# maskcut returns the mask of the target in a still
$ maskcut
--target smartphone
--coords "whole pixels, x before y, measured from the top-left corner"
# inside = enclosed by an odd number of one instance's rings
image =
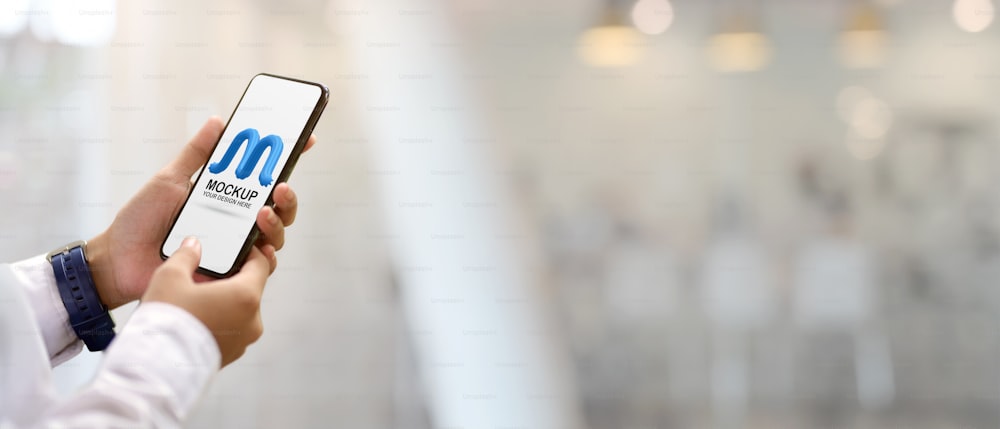
[[[203,250],[198,272],[217,278],[227,277],[238,272],[258,237],[255,217],[264,205],[273,205],[272,194],[276,185],[287,180],[328,101],[329,91],[322,84],[268,74],[258,74],[252,78],[214,147],[207,163],[198,175],[184,204],[175,218],[160,248],[160,255],[164,260],[175,251],[187,236],[199,238]]]

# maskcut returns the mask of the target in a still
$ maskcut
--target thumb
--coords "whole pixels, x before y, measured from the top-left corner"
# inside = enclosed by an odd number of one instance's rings
[[[193,273],[197,268],[200,262],[201,252],[201,245],[196,237],[191,236],[184,239],[181,245],[164,264],[173,266],[182,269],[188,273]]]
[[[182,176],[186,182],[200,167],[208,161],[212,148],[220,137],[223,129],[225,125],[219,117],[210,117],[197,133],[184,147],[176,159],[171,162],[168,168],[171,173]]]

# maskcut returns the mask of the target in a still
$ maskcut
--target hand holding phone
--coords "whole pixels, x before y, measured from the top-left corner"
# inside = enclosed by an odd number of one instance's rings
[[[252,79],[213,150],[206,165],[199,174],[183,206],[174,221],[160,249],[161,259],[173,253],[187,236],[196,236],[202,244],[202,257],[197,271],[215,277],[227,277],[238,271],[257,238],[256,215],[265,204],[273,205],[272,194],[276,184],[286,181],[315,126],[328,100],[328,89],[320,84],[261,73]]]

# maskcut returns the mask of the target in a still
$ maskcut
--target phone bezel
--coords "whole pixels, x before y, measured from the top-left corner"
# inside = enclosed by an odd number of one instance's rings
[[[324,110],[329,98],[329,91],[327,87],[318,83],[267,73],[259,73],[251,79],[229,117],[218,139],[209,152],[209,159],[205,160],[206,165],[215,152],[233,117],[239,109],[244,97],[256,78],[262,76],[270,77],[318,87],[321,93],[315,105],[282,170],[268,194],[265,205],[273,207],[273,193],[278,184],[286,182],[297,162],[299,157]],[[251,225],[240,251],[229,269],[224,273],[219,273],[203,267],[199,264],[197,272],[215,278],[222,278],[229,277],[239,271],[246,259],[259,234],[259,230],[255,221]],[[167,260],[168,256],[164,252],[164,247],[173,230],[180,215],[184,210],[195,190],[193,185],[199,182],[201,177],[205,170],[204,165],[193,183],[184,203],[174,216],[159,249],[161,259]]]

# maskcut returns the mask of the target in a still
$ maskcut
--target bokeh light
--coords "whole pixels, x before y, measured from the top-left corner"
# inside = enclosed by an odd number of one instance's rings
[[[878,67],[882,65],[885,54],[886,36],[884,31],[872,30],[864,31],[849,31],[842,33],[839,37],[838,53],[841,64],[845,67],[851,69],[862,69]]]
[[[849,153],[855,158],[859,160],[866,161],[871,160],[878,156],[883,150],[886,144],[886,140],[882,138],[878,138],[872,139],[863,137],[853,130],[848,130],[845,140],[845,145]]]
[[[974,33],[981,32],[990,26],[994,19],[995,9],[991,0],[956,0],[953,5],[952,11],[955,22],[962,30]]]
[[[838,36],[838,54],[840,62],[844,67],[851,69],[866,69],[880,67],[883,63],[886,53],[887,37],[880,13],[874,4],[868,3],[860,3],[851,10],[845,30]]]
[[[634,4],[631,15],[632,20],[636,28],[641,32],[650,35],[655,35],[660,34],[667,30],[673,22],[674,18],[674,12],[671,3],[667,0],[639,0]]]
[[[756,32],[729,32],[718,34],[712,37],[709,43],[709,58],[714,67],[721,72],[749,72],[759,70],[765,67],[770,60],[772,54],[769,40],[763,34]]]
[[[870,97],[860,101],[854,106],[851,118],[850,125],[860,136],[869,139],[875,139],[884,137],[892,123],[893,117],[892,112],[887,104],[883,101],[874,97]]]
[[[866,88],[859,86],[849,86],[840,90],[836,98],[836,107],[838,115],[844,122],[849,122],[853,116],[854,109],[861,101],[872,97],[871,92]]]
[[[856,158],[862,160],[870,160],[880,154],[886,144],[886,136],[893,123],[893,114],[889,105],[884,101],[874,96],[872,92],[863,86],[849,86],[840,90],[836,98],[836,110],[839,117],[848,127],[845,143],[849,153]]]
[[[622,67],[634,64],[640,56],[641,44],[641,36],[633,27],[624,25],[607,25],[589,29],[580,36],[578,47],[578,52],[581,58],[589,65],[597,67]]]

